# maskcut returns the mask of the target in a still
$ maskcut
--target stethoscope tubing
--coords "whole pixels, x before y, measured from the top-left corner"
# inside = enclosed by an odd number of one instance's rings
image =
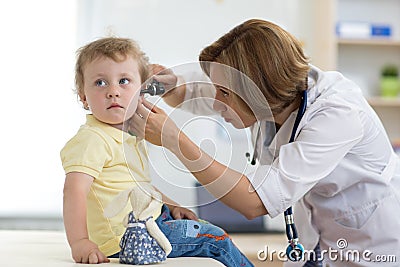
[[[289,143],[293,142],[295,140],[295,136],[299,125],[302,118],[305,112],[307,105],[307,92],[303,90],[301,98],[301,101],[295,121],[289,141]],[[286,234],[289,241],[294,239],[298,239],[298,236],[296,228],[293,219],[287,219],[286,222]],[[284,212],[285,218],[288,216],[292,216],[293,212],[292,207],[290,207]],[[292,230],[293,234],[292,236],[291,232]]]
[[[293,210],[291,206],[284,211],[285,225],[285,229],[286,235],[288,239],[289,245],[286,251],[288,258],[293,261],[298,261],[302,256],[304,252],[304,248],[298,241],[298,234],[295,225],[293,217]],[[301,92],[301,102],[295,120],[289,141],[289,144],[295,140],[296,133],[300,123],[301,119],[302,119],[307,107],[307,91],[305,90]],[[250,162],[250,153],[247,152],[246,155],[251,165],[255,165],[256,161],[256,145],[255,145],[252,158]],[[256,144],[260,133],[260,125],[257,131],[256,140]],[[296,252],[293,254],[292,256],[292,252]]]
[[[285,228],[287,237],[288,238],[289,246],[286,253],[289,258],[293,261],[299,260],[302,256],[304,249],[302,245],[298,241],[298,234],[295,225],[293,217],[293,210],[291,206],[285,210],[284,214],[286,226]],[[299,126],[301,120],[306,110],[307,104],[307,91],[302,91],[301,101],[295,121],[289,141],[289,144],[295,140],[296,133]],[[296,250],[297,254],[293,257],[290,253]]]

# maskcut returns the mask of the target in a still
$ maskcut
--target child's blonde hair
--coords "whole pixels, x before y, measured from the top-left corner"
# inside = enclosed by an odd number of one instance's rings
[[[75,67],[75,81],[76,93],[80,95],[84,94],[83,90],[84,82],[84,74],[83,76],[84,67],[89,63],[100,57],[106,57],[118,62],[125,60],[129,56],[133,57],[134,59],[138,61],[139,73],[141,78],[141,82],[147,81],[149,74],[149,59],[134,40],[126,38],[109,37],[105,37],[92,42],[82,47],[77,50],[77,59]]]

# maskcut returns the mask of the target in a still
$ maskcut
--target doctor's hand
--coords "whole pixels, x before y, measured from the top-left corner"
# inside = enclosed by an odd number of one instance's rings
[[[134,132],[139,138],[143,138],[151,143],[155,145],[162,146],[170,150],[178,147],[178,141],[180,131],[176,125],[168,116],[164,111],[146,100],[142,98],[139,102],[135,115],[130,119],[129,124],[129,131]]]
[[[165,87],[166,93],[171,90],[175,88],[177,84],[177,77],[172,70],[161,65],[157,64],[152,64],[151,63],[150,68],[151,75],[154,75],[154,79],[158,81],[159,82],[163,83],[164,87]]]
[[[184,100],[185,95],[186,91],[186,86],[181,80],[180,85],[177,85],[178,81],[178,77],[172,70],[165,67],[161,65],[155,64],[151,64],[151,72],[153,76],[154,74],[154,79],[164,84],[164,87],[166,91],[162,96],[163,100],[172,107],[176,107],[180,105]]]

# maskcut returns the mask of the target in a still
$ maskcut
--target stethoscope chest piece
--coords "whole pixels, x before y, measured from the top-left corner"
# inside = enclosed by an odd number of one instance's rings
[[[303,257],[304,252],[304,248],[296,239],[289,241],[289,245],[286,250],[286,254],[290,261],[298,261],[302,259]]]

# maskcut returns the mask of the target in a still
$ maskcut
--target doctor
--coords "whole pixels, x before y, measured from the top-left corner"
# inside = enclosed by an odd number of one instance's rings
[[[293,36],[278,26],[268,21],[252,19],[239,25],[202,51],[199,57],[202,69],[215,86],[207,86],[202,83],[192,83],[174,87],[163,98],[169,105],[181,107],[198,114],[208,114],[212,108],[236,128],[251,128],[255,150],[252,156],[259,163],[256,171],[245,175],[218,162],[205,153],[184,134],[166,114],[163,110],[145,101],[139,107],[131,125],[134,131],[153,144],[161,145],[170,150],[208,190],[226,204],[250,219],[266,214],[273,218],[293,205],[295,213],[294,217],[300,241],[307,252],[319,247],[321,252],[319,266],[375,266],[379,260],[383,266],[398,266],[400,262],[400,159],[395,153],[379,118],[365,100],[358,86],[337,72],[325,72],[309,64],[300,44]],[[294,141],[288,144],[302,98],[303,90],[307,95],[306,108],[296,131]],[[181,83],[179,78],[165,70],[163,74],[155,78],[169,86]],[[305,260],[296,263],[300,266],[310,264]],[[210,98],[214,100],[211,107],[205,100]],[[382,262],[383,258],[388,259],[393,262]]]

